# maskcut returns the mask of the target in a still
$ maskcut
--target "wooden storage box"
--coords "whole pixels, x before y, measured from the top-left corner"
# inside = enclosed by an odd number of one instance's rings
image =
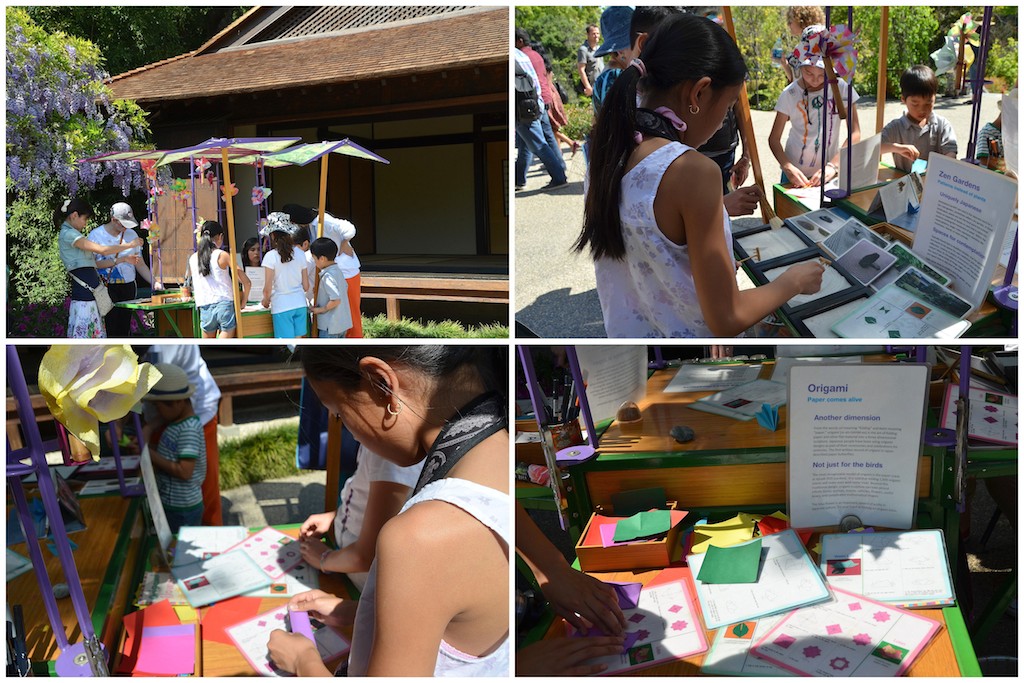
[[[667,567],[673,560],[673,555],[679,553],[679,537],[683,523],[675,524],[661,540],[644,541],[604,548],[601,544],[597,526],[602,523],[607,523],[608,516],[593,512],[575,548],[581,569],[588,572],[599,571],[616,571]],[[667,509],[676,510],[677,501],[668,501]]]

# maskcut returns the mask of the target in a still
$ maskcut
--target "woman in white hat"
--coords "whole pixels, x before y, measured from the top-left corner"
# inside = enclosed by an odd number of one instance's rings
[[[129,301],[137,298],[136,275],[141,275],[146,282],[152,284],[152,274],[141,255],[143,247],[128,247],[129,243],[140,239],[135,229],[139,225],[128,203],[118,202],[111,207],[111,218],[107,223],[90,233],[90,240],[103,246],[125,246],[123,250],[111,255],[96,255],[96,266],[100,275],[106,282],[111,299],[115,302]],[[129,336],[130,324],[134,312],[130,309],[115,307],[104,318],[108,337],[124,338]]]
[[[262,301],[263,307],[271,310],[275,338],[300,338],[306,336],[308,325],[307,302],[305,292],[310,289],[304,253],[295,245],[292,237],[299,227],[283,212],[273,212],[268,217],[268,224],[259,230],[261,236],[270,235],[272,248],[263,258],[262,265],[265,270],[265,283]]]

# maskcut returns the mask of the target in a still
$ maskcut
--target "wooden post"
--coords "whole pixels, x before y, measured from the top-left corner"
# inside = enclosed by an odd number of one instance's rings
[[[332,454],[341,454],[342,424],[339,415],[329,414],[328,419],[328,432],[325,459],[327,477],[325,485],[325,495],[324,510],[335,510],[338,506],[338,497],[340,490],[340,457],[331,457]]]
[[[737,101],[740,107],[738,122],[745,136],[746,142],[745,150],[749,153],[755,183],[761,191],[762,220],[767,223],[775,214],[768,204],[756,142],[752,126],[752,121],[746,83],[744,83]],[[735,42],[736,34],[730,7],[723,6],[723,18],[728,32]]]
[[[956,91],[956,96],[960,96],[960,92],[963,88],[966,69],[965,58],[966,40],[966,23],[961,25],[961,32],[959,38],[959,47],[958,60],[956,66],[957,70],[955,87]]]
[[[221,148],[224,182],[224,198],[226,209],[228,228],[229,254],[229,268],[232,284],[234,310],[236,315],[236,338],[244,338],[243,324],[241,313],[239,285],[235,263],[235,236],[233,206],[233,200],[228,191],[231,185],[230,167],[227,148]]]
[[[884,110],[886,97],[887,79],[887,63],[889,20],[889,7],[884,5],[881,9],[880,43],[878,64],[879,68],[876,107],[876,119],[875,134],[880,133],[884,126],[885,115]]]
[[[326,194],[329,160],[329,153],[321,156],[319,196],[318,211],[318,223],[317,238],[323,237],[325,218],[325,208]],[[319,289],[320,277],[319,270],[315,271],[314,295],[313,302],[315,307]],[[317,331],[316,316],[314,313],[312,320],[310,335],[313,338],[317,337]]]

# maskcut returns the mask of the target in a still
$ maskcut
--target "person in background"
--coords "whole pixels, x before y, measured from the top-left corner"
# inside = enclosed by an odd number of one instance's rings
[[[548,58],[544,56],[544,65],[546,76],[552,95],[552,103],[547,109],[550,124],[554,135],[559,144],[564,143],[570,147],[572,158],[580,148],[581,143],[562,133],[561,129],[568,125],[568,120],[561,97],[557,88],[551,63]]]
[[[100,276],[107,284],[109,294],[114,303],[133,300],[137,297],[136,274],[140,275],[148,284],[153,285],[152,273],[142,257],[140,247],[134,247],[106,256],[96,254],[96,266]],[[134,229],[139,225],[128,203],[118,202],[111,207],[111,220],[90,233],[90,238],[93,242],[106,246],[123,246],[140,238]],[[133,310],[115,306],[104,319],[107,335],[116,338],[127,338],[130,333],[130,324],[134,314]]]
[[[156,364],[163,363],[182,369],[194,389],[190,399],[194,411],[202,425],[206,457],[206,476],[202,483],[203,514],[201,523],[205,526],[222,526],[222,506],[220,493],[218,429],[221,392],[201,354],[201,346],[182,344],[152,345],[145,354],[145,361]],[[156,412],[152,410],[146,413],[148,421],[156,417]]]
[[[245,240],[241,253],[243,256],[243,267],[260,267],[262,258],[260,251],[259,238],[253,237]]]
[[[775,106],[776,116],[769,138],[769,145],[783,172],[782,183],[800,187],[825,185],[838,176],[838,161],[841,138],[845,147],[847,137],[840,134],[840,121],[835,100],[829,96],[827,113],[825,113],[825,68],[822,56],[807,52],[800,63],[797,79],[783,90]],[[844,103],[850,102],[846,121],[851,133],[852,143],[860,142],[860,131],[856,105],[859,96],[845,80],[838,79],[839,92]],[[802,40],[806,47],[823,30],[825,26],[809,26],[804,32]],[[827,139],[822,139],[822,115],[828,116]],[[783,146],[782,135],[788,121],[790,128],[788,136]],[[826,163],[822,170],[823,146]],[[848,95],[852,90],[852,100]]]
[[[933,111],[938,87],[938,81],[932,69],[925,65],[914,65],[905,70],[900,79],[901,101],[907,108],[904,115],[887,123],[881,132],[881,154],[892,153],[895,167],[908,173],[917,159],[926,159],[934,152],[955,158],[958,150],[958,144],[951,122]]]
[[[1001,101],[997,102],[1000,112],[993,121],[985,124],[978,133],[975,157],[980,163],[993,170],[1005,170],[1005,162],[1002,141]]]
[[[820,6],[796,6],[787,8],[786,12],[785,21],[791,35],[799,40],[808,26],[825,24],[825,14]],[[787,79],[787,83],[792,83],[799,65],[793,53],[790,49],[780,63]]]
[[[110,246],[97,243],[85,237],[83,232],[93,211],[87,202],[77,199],[68,199],[54,212],[54,222],[59,228],[58,244],[59,258],[71,277],[71,299],[68,326],[68,338],[106,338],[106,333],[103,319],[100,315],[93,290],[101,284],[96,265],[95,255],[112,256],[125,249],[142,247],[141,237],[127,243]],[[122,263],[126,257],[115,257],[115,263]]]
[[[595,79],[591,81],[592,87],[592,100],[595,116],[599,113],[607,93],[622,70],[627,67],[632,58],[631,48],[630,31],[634,8],[626,6],[609,6],[603,10],[600,19],[601,33],[605,41],[593,51],[595,57],[609,56],[609,62]]]
[[[552,189],[564,186],[568,183],[565,164],[551,133],[549,121],[543,110],[535,120],[516,120],[516,147],[518,152],[515,164],[515,186],[518,191],[526,185],[527,174],[534,154],[540,159],[551,180],[545,189]],[[532,84],[535,95],[543,107],[540,81],[528,55],[514,46],[513,51],[516,76],[524,80],[528,78]],[[517,42],[522,39],[517,35]]]
[[[312,309],[317,324],[318,338],[343,338],[351,326],[352,320],[347,297],[347,285],[335,261],[337,254],[337,246],[330,238],[322,237],[314,241],[309,250],[314,259],[315,267],[321,272],[315,305]]]
[[[233,285],[230,270],[230,256],[223,248],[223,228],[215,221],[205,221],[201,227],[196,252],[189,257],[186,273],[186,282],[191,281],[196,307],[199,313],[203,338],[232,338],[236,336],[237,323],[232,292]],[[242,289],[242,303],[247,300],[251,284],[243,269],[236,268],[236,275]],[[190,288],[182,287],[186,297],[190,295]]]
[[[262,265],[265,270],[265,282],[262,303],[263,307],[271,310],[275,338],[301,338],[307,334],[308,319],[305,293],[310,287],[307,275],[305,255],[294,243],[293,238],[299,227],[289,219],[288,214],[281,212],[272,212],[268,218],[268,224],[260,231],[270,235],[273,248],[264,255]]]
[[[586,96],[591,96],[593,92],[593,82],[605,67],[602,59],[594,53],[601,40],[601,33],[598,26],[591,24],[586,27],[587,38],[577,50],[577,69],[582,86],[582,93]]]
[[[358,257],[351,244],[356,235],[356,226],[350,221],[336,217],[324,210],[323,236],[332,239],[338,247],[337,263],[346,282],[348,290],[348,301],[352,319],[352,325],[345,338],[363,338],[363,331],[361,309],[361,265]],[[297,204],[286,204],[282,209],[296,224],[306,227],[311,238],[318,230],[318,212],[316,208],[305,207]]]
[[[202,485],[207,475],[205,446],[202,425],[189,400],[195,388],[188,380],[186,373],[174,365],[160,363],[155,366],[163,376],[143,400],[154,406],[160,420],[159,430],[154,433],[153,422],[148,422],[143,433],[150,444],[150,453],[162,505],[172,533],[177,533],[182,526],[198,526],[202,524],[203,508]]]

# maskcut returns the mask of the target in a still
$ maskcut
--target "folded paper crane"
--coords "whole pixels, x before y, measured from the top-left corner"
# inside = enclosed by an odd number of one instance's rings
[[[755,415],[757,421],[761,426],[770,431],[776,431],[779,423],[779,411],[778,407],[767,403],[763,403],[760,409]]]

